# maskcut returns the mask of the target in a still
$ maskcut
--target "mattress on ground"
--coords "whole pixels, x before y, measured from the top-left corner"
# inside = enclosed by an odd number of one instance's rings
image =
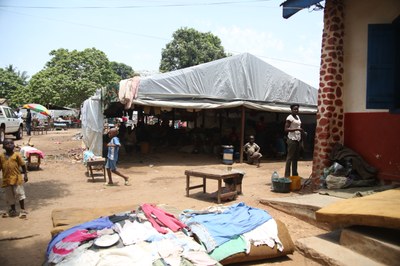
[[[51,231],[52,237],[63,231],[79,224],[104,216],[109,216],[120,212],[124,212],[128,210],[136,210],[140,205],[127,205],[125,206],[119,206],[96,208],[78,208],[56,209],[52,211],[53,230]],[[289,254],[293,254],[295,247],[285,224],[279,220],[275,218],[278,228],[278,236],[281,241],[284,248],[282,252],[278,250],[276,246],[272,248],[265,245],[259,246],[251,245],[250,253],[248,255],[244,252],[238,253],[226,258],[219,263],[226,265],[236,263],[260,260],[281,257]],[[180,212],[178,209],[167,205],[157,205],[157,206],[178,217]]]
[[[357,198],[345,199],[322,208],[316,212],[316,218],[318,222],[324,222],[339,226],[362,225],[387,228],[400,229],[400,188],[395,188],[363,197]]]
[[[51,215],[53,224],[53,228],[51,231],[52,236],[53,236],[63,231],[79,224],[93,220],[103,216],[109,216],[120,212],[124,212],[129,210],[133,210],[137,209],[138,205],[126,205],[124,206],[103,207],[99,208],[77,208],[55,209],[53,210]]]

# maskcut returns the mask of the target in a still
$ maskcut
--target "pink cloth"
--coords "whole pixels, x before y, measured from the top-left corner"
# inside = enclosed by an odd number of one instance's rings
[[[66,237],[54,245],[54,246],[50,252],[49,257],[49,262],[58,263],[61,261],[69,254],[79,246],[81,242],[92,239],[96,238],[98,235],[95,231],[95,233],[88,233],[88,230],[82,229],[84,230],[78,230],[71,234]]]
[[[131,108],[132,106],[132,101],[137,98],[139,83],[140,83],[140,79],[139,75],[129,79],[123,80],[120,81],[119,86],[119,94],[118,92],[119,99],[122,104],[124,104],[124,107],[126,110]]]
[[[23,146],[20,151],[20,152],[24,158],[29,158],[30,154],[37,154],[41,157],[39,158],[44,158],[45,154],[41,151],[36,148],[29,146]]]
[[[36,151],[26,151],[26,157],[28,157],[32,154],[37,154],[41,157],[39,158],[44,158],[44,154],[43,152],[39,150],[34,150]]]
[[[174,232],[178,231],[179,229],[186,228],[187,226],[176,218],[175,217],[174,215],[164,211],[151,204],[142,204],[141,207],[147,218],[156,230],[161,233],[166,234],[168,231],[163,227],[167,227],[170,229]]]

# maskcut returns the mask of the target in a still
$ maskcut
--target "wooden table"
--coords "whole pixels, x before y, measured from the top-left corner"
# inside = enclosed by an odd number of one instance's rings
[[[217,200],[219,205],[221,203],[221,199],[229,198],[230,197],[234,197],[238,194],[242,194],[242,180],[244,173],[239,171],[233,170],[229,171],[224,169],[212,168],[199,168],[185,171],[186,179],[186,196],[189,197],[189,191],[193,189],[199,188],[203,188],[203,193],[206,193],[206,179],[218,180]],[[235,190],[229,192],[223,193],[222,188],[222,180],[226,180],[230,178],[233,182]],[[199,177],[203,179],[202,184],[198,185],[190,186],[190,177]]]
[[[40,154],[35,153],[31,153],[28,155],[27,162],[27,167],[30,169],[34,168],[39,169],[41,161],[41,159]]]
[[[67,126],[68,127],[66,123],[64,122],[54,122],[53,124],[54,130],[59,130],[64,129],[62,130],[67,130]]]
[[[92,178],[93,183],[94,181],[93,167],[98,166],[100,166],[102,171],[103,171],[104,181],[106,181],[106,174],[105,167],[106,159],[104,158],[99,158],[101,159],[91,160],[86,162],[87,168],[88,168],[88,172]]]

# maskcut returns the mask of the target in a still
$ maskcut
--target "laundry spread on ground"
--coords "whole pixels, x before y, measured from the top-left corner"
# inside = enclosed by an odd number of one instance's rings
[[[165,209],[153,204],[141,204],[134,210],[102,217],[76,225],[55,235],[49,243],[46,253],[47,263],[53,265],[106,265],[110,264],[133,265],[221,265],[220,261],[236,254],[250,255],[252,247],[264,246],[271,250],[276,250],[276,257],[285,255],[284,246],[280,240],[278,226],[276,222],[266,211],[248,206],[242,202],[233,205],[212,207],[202,210],[184,210],[179,215],[175,215]],[[289,252],[293,253],[293,248],[287,245]]]

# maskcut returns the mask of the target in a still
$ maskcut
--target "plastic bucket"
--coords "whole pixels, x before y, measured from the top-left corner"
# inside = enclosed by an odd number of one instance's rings
[[[273,186],[273,190],[274,192],[285,193],[289,193],[290,191],[290,186],[292,182],[291,179],[287,178],[273,178],[272,180]]]
[[[222,146],[223,150],[223,163],[225,164],[232,165],[233,163],[233,157],[234,151],[233,146]]]
[[[301,189],[301,177],[299,176],[290,176],[289,178],[291,179],[290,190],[291,191],[296,191]]]

